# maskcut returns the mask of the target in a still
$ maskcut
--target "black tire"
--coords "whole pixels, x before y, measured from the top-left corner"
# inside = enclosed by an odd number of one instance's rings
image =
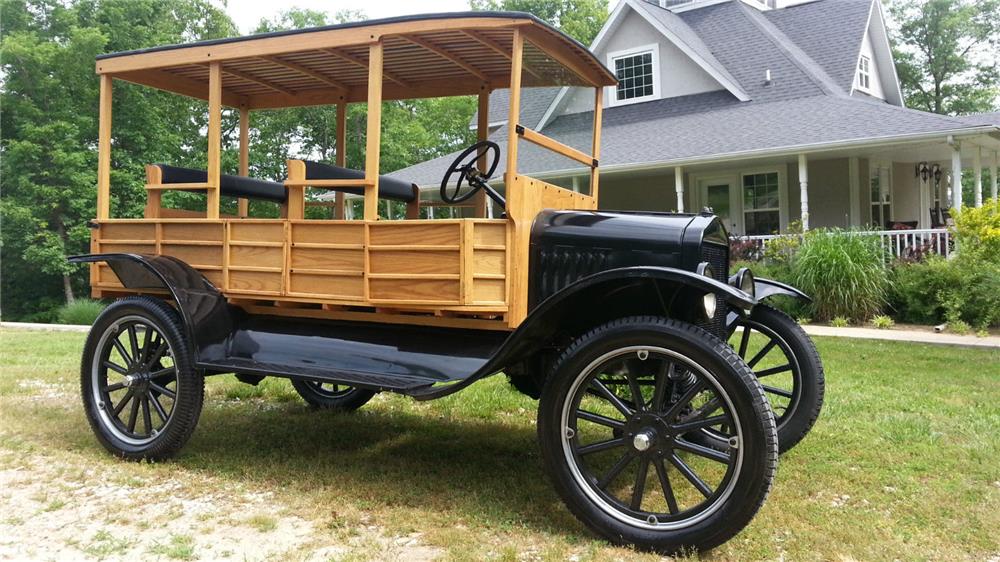
[[[715,548],[741,531],[759,510],[771,488],[777,464],[777,439],[773,414],[755,377],[728,345],[700,328],[673,320],[656,317],[632,317],[609,322],[576,339],[559,357],[543,387],[538,414],[538,436],[546,469],[558,493],[575,516],[592,531],[611,542],[664,553]],[[726,454],[694,444],[684,438],[694,423],[706,428],[709,424],[731,423],[734,446]],[[629,493],[618,493],[614,484],[635,464]],[[609,472],[597,470],[597,455],[608,453],[613,462]],[[605,434],[609,439],[583,445],[591,434]],[[705,478],[714,474],[719,478],[714,490]],[[618,398],[618,406],[604,390]],[[685,476],[683,466],[696,477]],[[605,414],[594,413],[601,406]]]
[[[373,391],[330,382],[307,380],[292,379],[292,385],[301,397],[310,405],[315,408],[346,412],[356,410],[366,404],[377,393]]]
[[[797,322],[786,314],[766,304],[757,304],[748,318],[740,321],[740,325],[775,342],[773,349],[758,358],[758,354],[764,347],[750,345],[745,349],[741,342],[742,334],[734,334],[730,342],[758,377],[775,412],[780,452],[784,453],[800,442],[811,429],[818,418],[823,404],[825,388],[825,377],[822,362],[814,343]]]
[[[198,422],[204,399],[204,377],[195,368],[194,358],[178,313],[162,300],[148,297],[130,297],[118,301],[106,308],[94,323],[85,343],[81,365],[81,391],[85,412],[91,427],[102,446],[114,455],[130,460],[163,460],[174,456],[190,438]]]

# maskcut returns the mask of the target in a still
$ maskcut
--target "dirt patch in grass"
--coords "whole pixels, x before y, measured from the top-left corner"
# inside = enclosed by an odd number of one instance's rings
[[[373,524],[347,529],[294,515],[273,493],[251,491],[243,486],[224,485],[186,472],[179,477],[169,478],[145,465],[100,463],[99,467],[81,469],[89,460],[72,454],[57,458],[39,453],[20,455],[8,450],[0,455],[0,513],[6,514],[0,522],[0,559],[68,560],[85,559],[108,560],[270,560],[274,559],[319,560],[380,557],[427,561],[439,557],[441,550],[421,543],[419,534],[398,537]],[[0,434],[10,444],[10,434]]]

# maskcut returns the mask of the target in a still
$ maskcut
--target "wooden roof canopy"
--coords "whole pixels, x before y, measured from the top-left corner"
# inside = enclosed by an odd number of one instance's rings
[[[209,95],[210,63],[220,62],[222,77],[222,105],[251,109],[260,109],[367,101],[369,45],[381,41],[384,48],[382,100],[478,94],[484,90],[510,87],[512,47],[515,28],[524,38],[522,87],[566,86],[602,87],[615,84],[615,76],[583,45],[529,14],[513,12],[464,12],[394,18],[161,47],[98,56],[96,73],[205,100]]]

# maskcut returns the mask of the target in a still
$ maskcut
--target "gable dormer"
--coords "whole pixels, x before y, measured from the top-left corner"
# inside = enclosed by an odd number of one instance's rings
[[[591,51],[615,73],[620,83],[605,90],[605,106],[610,107],[725,90],[741,101],[751,99],[694,31],[674,13],[644,0],[622,0],[610,15],[606,23],[590,47]],[[591,98],[589,94],[564,90],[553,101],[538,125],[539,129],[557,115],[591,110]]]
[[[903,100],[893,58],[880,2],[876,0],[872,4],[867,28],[862,38],[851,95],[862,94],[884,100],[894,105],[903,106]]]

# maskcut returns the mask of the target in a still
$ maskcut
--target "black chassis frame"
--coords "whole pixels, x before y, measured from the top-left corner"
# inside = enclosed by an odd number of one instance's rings
[[[579,335],[598,324],[621,316],[662,314],[693,323],[706,322],[699,304],[706,293],[714,293],[726,316],[720,327],[726,330],[761,299],[777,294],[809,299],[797,289],[766,279],[755,280],[756,298],[718,279],[695,273],[696,256],[689,251],[686,258],[652,265],[634,265],[643,261],[619,256],[602,270],[563,280],[547,292],[532,287],[530,315],[512,332],[252,315],[229,303],[224,295],[198,271],[175,257],[128,253],[93,254],[69,257],[72,263],[106,262],[127,289],[139,292],[167,292],[177,308],[196,356],[196,367],[208,374],[234,373],[243,381],[254,383],[267,376],[329,381],[379,391],[393,391],[424,400],[450,395],[483,378],[506,370],[510,374],[539,366],[534,361],[564,344],[563,339]],[[636,239],[669,251],[701,248],[705,232],[717,219],[704,215],[674,215],[543,212],[535,226],[546,220],[563,225],[550,240],[567,241],[557,233],[574,231],[573,221],[584,221],[590,240],[616,238],[620,246],[633,252]],[[664,228],[671,237],[680,232],[678,240],[657,239],[658,235],[641,237],[643,220],[660,219],[668,227],[683,223],[683,229]],[[532,274],[541,278],[537,251],[547,243],[544,236],[533,236]],[[630,221],[639,221],[633,237],[628,233]],[[642,251],[641,256],[661,256],[659,251]],[[611,306],[592,307],[594,302],[615,303]]]

